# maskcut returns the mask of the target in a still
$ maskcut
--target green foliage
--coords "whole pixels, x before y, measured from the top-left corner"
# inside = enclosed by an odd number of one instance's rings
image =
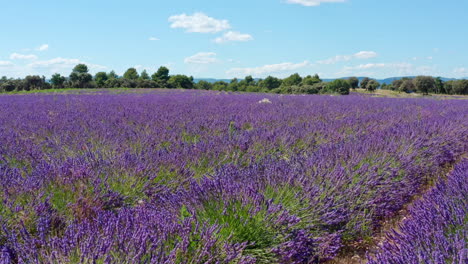
[[[80,88],[93,88],[94,86],[92,83],[92,75],[88,73],[88,67],[84,64],[79,64],[74,67],[74,68],[69,78],[70,82],[69,86],[71,87]]]
[[[436,87],[436,83],[433,77],[429,76],[418,76],[413,80],[415,88],[417,91],[423,94],[428,94],[430,90],[431,91],[434,91]]]
[[[357,77],[351,77],[348,79],[348,83],[350,84],[351,89],[354,89],[358,88],[359,84],[359,81]]]
[[[267,90],[271,90],[277,88],[281,86],[282,82],[279,78],[274,77],[270,76],[268,76],[268,77],[261,81],[259,84],[262,88],[266,88]]]
[[[195,86],[196,89],[205,90],[213,90],[213,84],[212,84],[209,82],[201,80],[201,81],[198,82]]]
[[[156,73],[155,73],[151,76],[152,80],[159,84],[160,88],[166,88],[167,86],[167,82],[168,82],[170,78],[169,74],[169,70],[167,67],[161,66]]]
[[[367,78],[362,79],[360,83],[359,84],[361,87],[361,89],[367,89],[367,85],[371,79],[370,79],[366,77]]]
[[[95,75],[94,79],[97,86],[98,87],[100,88],[105,87],[106,81],[108,80],[108,76],[106,72],[99,72]]]
[[[149,75],[146,70],[147,69],[143,70],[140,76],[140,79],[143,80],[149,80],[151,79]]]
[[[66,78],[58,73],[52,75],[51,80],[50,79],[53,88],[58,89],[63,88],[66,80]]]
[[[350,84],[345,80],[341,79],[337,79],[327,84],[326,89],[328,92],[337,93],[342,95],[346,95],[350,93]]]
[[[139,75],[136,69],[134,68],[130,68],[124,73],[123,78],[129,80],[137,80],[139,77]]]
[[[367,82],[366,89],[367,91],[371,91],[372,92],[376,90],[380,87],[380,83],[375,80],[372,79]]]
[[[301,76],[297,73],[294,74],[284,79],[283,80],[282,85],[283,87],[287,86],[300,85],[302,81],[302,80]]]
[[[188,77],[185,75],[174,75],[172,76],[171,76],[168,82],[168,86],[171,88],[176,88],[191,89],[194,87],[193,78]]]

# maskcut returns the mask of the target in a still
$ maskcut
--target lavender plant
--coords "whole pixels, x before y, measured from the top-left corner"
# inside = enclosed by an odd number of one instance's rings
[[[0,97],[0,230],[0,262],[11,263],[317,263],[332,259],[353,244],[370,244],[385,220],[393,217],[416,195],[434,183],[461,157],[466,154],[468,145],[468,106],[464,100],[449,100],[373,98],[355,95],[344,97],[322,96],[290,96],[174,90],[155,90],[118,93],[97,91],[78,94],[5,95]],[[258,103],[266,98],[272,103]]]

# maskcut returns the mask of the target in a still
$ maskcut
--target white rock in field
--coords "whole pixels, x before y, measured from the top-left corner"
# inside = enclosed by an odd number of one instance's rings
[[[261,100],[257,103],[264,104],[271,104],[272,103],[269,99],[265,98]]]

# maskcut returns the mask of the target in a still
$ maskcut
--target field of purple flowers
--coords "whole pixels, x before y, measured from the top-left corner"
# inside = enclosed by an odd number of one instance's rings
[[[467,162],[462,159],[468,152],[468,104],[466,100],[372,98],[358,95],[342,96],[289,96],[254,94],[234,94],[210,92],[157,90],[143,93],[111,93],[12,95],[0,96],[0,263],[321,263],[344,254],[354,254],[372,247],[385,221],[394,217],[417,196],[424,196],[409,208],[409,215],[399,228],[388,233],[385,242],[368,256],[370,263],[464,263],[467,259]]]

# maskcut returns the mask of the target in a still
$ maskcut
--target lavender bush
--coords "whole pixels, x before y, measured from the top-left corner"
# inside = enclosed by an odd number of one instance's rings
[[[449,176],[447,182],[443,181],[436,185],[423,199],[418,201],[410,208],[408,217],[401,225],[398,230],[393,230],[387,234],[387,239],[380,247],[376,256],[369,256],[369,264],[388,263],[467,263],[468,259],[468,249],[467,245],[468,233],[468,160],[464,159]]]
[[[369,244],[384,220],[393,217],[406,204],[441,175],[468,150],[468,106],[464,100],[449,100],[372,98],[354,95],[344,97],[322,96],[287,96],[158,90],[135,93],[98,92],[70,95],[12,95],[0,97],[0,230],[0,262],[8,263],[317,263],[331,259],[354,243]],[[266,98],[272,103],[258,103]]]

